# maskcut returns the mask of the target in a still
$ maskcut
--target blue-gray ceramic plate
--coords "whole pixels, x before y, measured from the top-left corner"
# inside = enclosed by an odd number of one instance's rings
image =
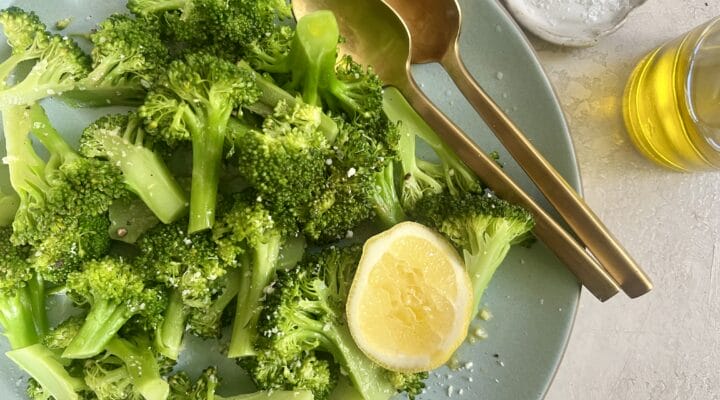
[[[559,364],[571,330],[580,292],[577,281],[540,242],[529,249],[517,248],[512,251],[487,290],[483,302],[493,316],[489,321],[475,320],[472,326],[487,332],[488,338],[463,345],[456,356],[458,369],[443,368],[432,373],[424,399],[453,398],[507,400],[543,399]],[[572,185],[579,189],[580,182],[570,138],[557,100],[528,42],[502,7],[493,0],[462,0],[464,27],[461,39],[461,52],[468,67],[485,89],[502,105],[529,137]],[[525,185],[536,198],[542,198],[484,125],[439,67],[431,64],[414,68],[415,77],[429,96],[459,125],[488,151],[498,150],[508,172]],[[110,13],[124,10],[124,1],[58,0],[0,0],[0,8],[15,5],[34,11],[51,27],[57,19],[74,18],[64,33],[85,32]],[[74,141],[83,127],[107,110],[74,110],[50,101],[45,105],[56,127]],[[5,400],[24,399],[24,375],[4,357],[0,357],[0,392]],[[252,389],[235,364],[217,357],[225,384],[248,391]],[[196,372],[211,362],[200,343],[189,343],[191,350],[182,362]],[[9,50],[3,43],[0,56],[6,56]],[[0,350],[5,351],[6,341],[1,340]]]

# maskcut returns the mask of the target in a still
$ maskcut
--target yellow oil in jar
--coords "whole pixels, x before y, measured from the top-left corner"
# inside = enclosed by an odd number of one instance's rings
[[[648,158],[662,165],[681,171],[707,170],[720,168],[720,143],[717,139],[720,128],[718,117],[720,113],[720,50],[718,45],[720,34],[710,32],[717,23],[713,22],[667,44],[647,55],[637,66],[630,77],[624,96],[624,117],[628,132],[635,146]]]

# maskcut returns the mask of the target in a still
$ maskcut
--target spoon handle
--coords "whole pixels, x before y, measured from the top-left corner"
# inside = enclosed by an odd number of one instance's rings
[[[542,208],[513,181],[505,173],[490,157],[471,140],[426,97],[418,87],[410,75],[395,85],[410,104],[441,137],[444,141],[460,158],[486,184],[502,198],[525,207],[534,215],[535,223],[534,233],[574,274],[579,281],[599,300],[604,301],[618,293],[619,289],[615,282],[590,254]]]
[[[632,298],[645,294],[653,288],[649,278],[574,190],[522,133],[518,128],[472,77],[460,57],[457,46],[453,46],[442,59],[441,63],[460,90],[504,146],[579,238],[619,284],[625,293]]]

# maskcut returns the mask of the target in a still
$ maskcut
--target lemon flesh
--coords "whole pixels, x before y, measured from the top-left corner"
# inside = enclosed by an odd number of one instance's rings
[[[460,257],[452,246],[438,233],[422,225],[412,222],[404,222],[368,240],[365,244],[360,262],[348,297],[347,312],[350,331],[361,350],[373,360],[388,369],[405,372],[416,372],[434,369],[447,361],[462,342],[467,332],[472,310],[472,292],[471,283]]]

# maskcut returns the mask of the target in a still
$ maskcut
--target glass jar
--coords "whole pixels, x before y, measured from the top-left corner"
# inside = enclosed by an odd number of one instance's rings
[[[694,171],[720,169],[720,16],[663,45],[643,58],[632,73],[625,91],[623,106],[625,123],[631,139],[640,152],[650,159],[664,166],[681,171]]]

